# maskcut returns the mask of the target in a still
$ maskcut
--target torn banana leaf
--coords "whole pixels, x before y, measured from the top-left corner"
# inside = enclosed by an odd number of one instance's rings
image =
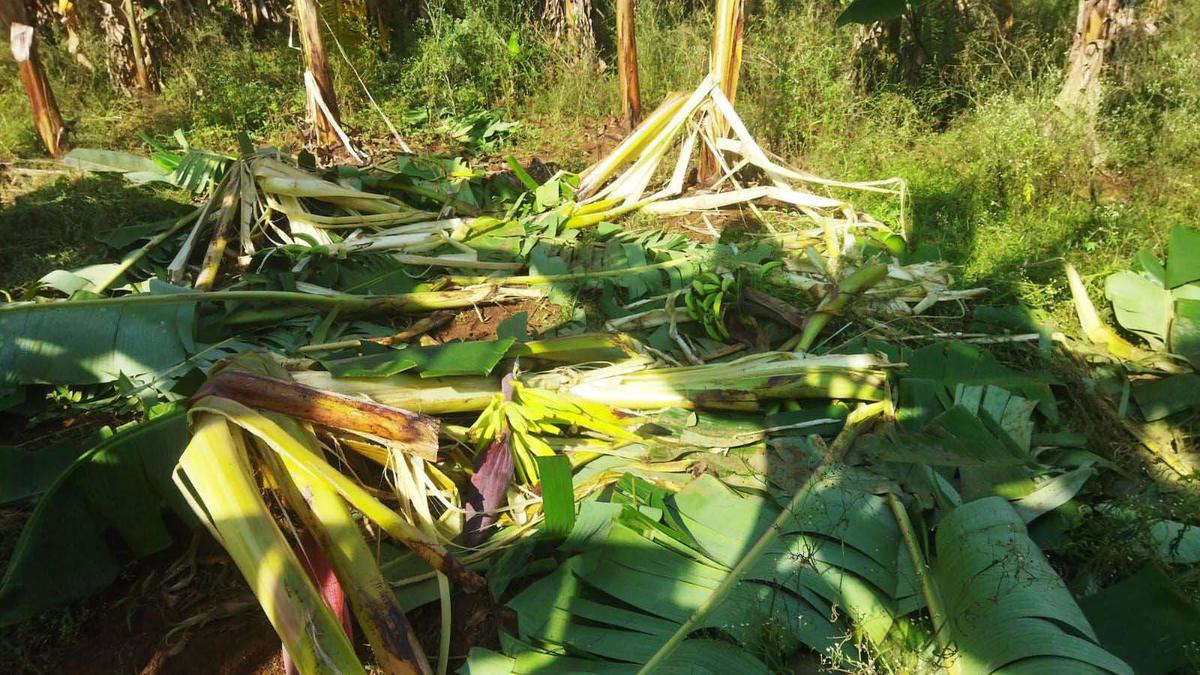
[[[947,612],[949,637],[954,646],[954,670],[965,675],[983,675],[999,671],[1010,673],[1109,673],[1123,675],[1135,672],[1124,661],[1101,647],[1093,628],[1063,582],[1027,534],[1021,518],[1006,501],[996,496],[961,505],[940,522],[936,534],[936,554],[931,576]]]
[[[775,499],[738,494],[710,476],[702,476],[673,496],[636,479],[624,482],[613,503],[583,502],[576,526],[563,548],[581,551],[508,602],[517,615],[518,633],[508,646],[508,658],[481,652],[472,655],[466,672],[522,672],[525,666],[566,648],[572,657],[561,665],[577,672],[633,672],[657,653],[718,586],[782,511]],[[656,672],[737,673],[769,672],[763,660],[767,649],[782,648],[785,654],[804,647],[832,656],[840,645],[843,654],[855,647],[841,644],[854,625],[870,641],[885,640],[896,620],[898,599],[916,597],[915,580],[901,571],[899,533],[881,497],[869,493],[872,483],[859,474],[834,472],[799,506],[774,543],[726,597],[697,627],[706,635],[684,639]],[[708,639],[713,630],[733,641]],[[830,621],[835,605],[840,618]]]
[[[143,557],[165,549],[173,542],[163,517],[168,509],[186,518],[189,510],[170,479],[173,465],[187,444],[188,437],[184,411],[178,410],[123,428],[79,457],[49,486],[22,531],[0,581],[0,626],[23,621],[54,605],[82,598],[113,583],[130,554]]]
[[[198,349],[193,339],[194,304],[85,306],[73,307],[69,301],[55,301],[52,305],[8,304],[0,314],[0,379],[4,383],[93,384],[113,382],[123,376],[133,379],[177,365]],[[186,290],[160,282],[150,281],[150,293],[157,294],[182,292]]]

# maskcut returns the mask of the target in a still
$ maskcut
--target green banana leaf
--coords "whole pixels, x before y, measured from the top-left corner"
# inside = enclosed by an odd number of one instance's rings
[[[1165,268],[1165,276],[1164,281],[1167,288],[1175,289],[1183,285],[1200,281],[1200,229],[1190,228],[1177,223],[1172,230],[1168,245],[1168,258]]]
[[[34,450],[27,450],[6,446],[0,446],[0,505],[22,502],[38,496],[51,486],[60,474],[88,449],[113,435],[112,429],[106,426],[82,439],[72,439]]]
[[[166,549],[173,542],[162,515],[168,507],[186,519],[189,512],[171,480],[172,468],[189,440],[185,412],[179,408],[145,422],[128,425],[78,458],[46,491],[23,529],[0,582],[0,627],[24,621],[55,605],[83,598],[113,582],[129,555],[142,557]]]
[[[117,173],[133,183],[163,182],[197,193],[206,192],[218,182],[232,163],[231,157],[184,147],[181,154],[160,149],[154,153],[154,159],[126,152],[91,148],[76,148],[69,151],[62,160],[65,165],[76,170],[100,173]]]
[[[74,308],[69,300],[0,312],[0,384],[97,384],[117,381],[122,375],[134,381],[143,375],[168,368],[185,360],[197,348],[193,339],[194,305],[140,305],[118,304],[107,307],[86,306]],[[152,293],[182,292],[186,290],[153,280],[149,286]]]
[[[515,596],[508,604],[517,614],[518,632],[506,645],[506,655],[483,651],[473,652],[463,673],[573,672],[632,672],[654,656],[712,593],[781,512],[781,502],[768,496],[739,494],[711,475],[704,475],[672,495],[639,480],[622,480],[611,502],[583,502],[574,532],[564,541],[564,550],[581,551]],[[871,642],[887,639],[903,604],[910,611],[920,605],[914,574],[902,555],[898,528],[882,497],[872,493],[877,482],[869,475],[847,467],[839,469],[820,482],[757,562],[749,567],[731,594],[696,626],[704,636],[685,639],[657,672],[720,673],[769,673],[764,659],[769,648],[791,653],[804,647],[830,656],[857,651],[845,638],[857,630]],[[714,632],[728,639],[711,639]]]
[[[388,348],[378,352],[341,358],[324,359],[320,362],[335,377],[386,377],[414,369],[423,377],[438,377],[468,375],[488,375],[508,352],[516,340],[510,337],[491,341],[477,341],[453,342],[442,345],[423,347]]]
[[[998,388],[1036,403],[1036,410],[1050,421],[1058,421],[1057,403],[1050,387],[1055,381],[1040,374],[1018,372],[999,362],[993,355],[972,345],[959,342],[941,342],[917,349],[890,349],[888,355],[890,361],[909,364],[899,384],[900,397],[898,415],[903,427],[910,429],[917,428],[939,413],[952,406],[963,388]]]
[[[948,637],[954,644],[955,671],[967,675],[986,675],[994,672],[1015,673],[1134,673],[1126,663],[1101,647],[1090,623],[1064,584],[1029,537],[1020,516],[1005,499],[989,497],[961,505],[943,519],[936,530],[936,556],[932,566],[932,580],[946,612]]]
[[[1174,298],[1170,292],[1151,279],[1130,270],[1123,270],[1110,275],[1105,282],[1105,295],[1112,303],[1117,321],[1123,328],[1137,334],[1147,341],[1152,348],[1158,350],[1165,348],[1168,333],[1173,315]]]
[[[1124,659],[1141,675],[1164,675],[1195,663],[1189,658],[1188,647],[1200,633],[1200,610],[1181,595],[1173,583],[1158,567],[1150,565],[1128,578],[1095,594],[1082,599],[1080,604],[1105,648]]]
[[[63,163],[69,167],[77,170],[101,173],[119,173],[132,182],[139,183],[155,181],[170,182],[171,172],[149,158],[125,152],[90,148],[76,148],[69,151],[63,158]]]
[[[1200,285],[1192,284],[1176,289],[1175,313],[1167,339],[1173,353],[1185,358],[1191,363],[1192,367],[1200,371]],[[1195,293],[1198,297],[1192,298],[1182,296],[1179,291],[1185,289],[1196,289]]]
[[[1131,392],[1146,421],[1155,421],[1190,408],[1200,408],[1200,375],[1193,373],[1184,373],[1156,379],[1140,381],[1131,385]]]
[[[1106,295],[1112,303],[1115,316],[1121,326],[1145,339],[1153,349],[1167,351],[1187,359],[1194,368],[1200,369],[1200,282],[1200,230],[1177,225],[1172,230],[1168,249],[1169,257],[1164,267],[1149,251],[1140,251],[1135,259],[1134,268],[1141,271],[1125,270],[1110,275],[1105,282]]]

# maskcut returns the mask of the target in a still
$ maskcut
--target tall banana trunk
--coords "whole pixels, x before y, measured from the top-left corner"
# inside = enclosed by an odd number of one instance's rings
[[[163,43],[157,38],[161,32],[159,26],[155,25],[152,30],[146,31],[145,16],[132,0],[123,0],[119,2],[100,2],[98,6],[98,20],[108,52],[104,61],[114,88],[129,95],[136,91],[147,92],[153,91],[157,85],[155,74],[151,66],[156,54],[149,44],[153,42]]]
[[[1060,109],[1066,111],[1080,111],[1091,117],[1095,115],[1102,96],[1102,77],[1108,63],[1112,58],[1118,42],[1140,39],[1154,33],[1154,25],[1166,6],[1166,0],[1152,0],[1135,4],[1132,0],[1079,0],[1076,24],[1063,83],[1055,102]]]
[[[29,98],[36,128],[44,146],[52,156],[60,156],[66,149],[65,132],[60,112],[37,51],[35,32],[20,0],[0,0],[0,27],[10,33],[12,54],[18,65],[21,80]]]
[[[722,92],[731,103],[735,101],[741,64],[746,2],[745,0],[717,0],[716,5],[712,42],[709,55],[710,65],[710,73],[715,77]],[[698,180],[701,185],[706,186],[714,182],[719,176],[719,158],[711,152],[702,152],[698,173]],[[711,129],[715,138],[726,134],[726,128]],[[721,127],[725,126],[723,120],[715,123]]]
[[[592,21],[592,0],[545,0],[544,9],[544,18],[549,25],[555,39],[563,42],[582,60],[590,61],[595,58],[596,44],[594,27]]]
[[[314,122],[319,141],[324,144],[338,143],[339,138],[336,130],[340,127],[340,117],[326,50],[320,27],[319,9],[316,0],[294,0],[297,27],[301,40],[306,71],[305,78],[310,114]]]
[[[1079,0],[1075,32],[1069,54],[1067,72],[1061,89],[1055,101],[1060,109],[1093,111],[1098,104],[1101,91],[1100,76],[1120,28],[1114,19],[1121,8],[1121,0]]]
[[[632,131],[640,121],[641,109],[635,26],[635,0],[617,0],[616,7],[618,76],[624,117],[627,127]]]
[[[146,92],[153,91],[154,85],[149,70],[140,27],[140,12],[132,0],[123,0],[122,9],[127,27],[127,33],[132,53],[136,88]]]

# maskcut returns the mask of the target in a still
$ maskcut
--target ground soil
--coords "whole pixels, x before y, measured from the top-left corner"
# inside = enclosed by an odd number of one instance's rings
[[[7,638],[2,660],[8,662],[1,670],[14,675],[64,673],[75,675],[111,675],[118,672],[142,675],[275,675],[283,673],[280,641],[232,562],[206,536],[133,564],[112,587],[85,602],[50,612],[34,621],[14,628]]]
[[[530,299],[518,302],[492,306],[483,306],[459,312],[453,320],[430,333],[429,337],[439,343],[443,343],[456,340],[490,340],[497,338],[497,328],[503,321],[523,312],[527,313],[530,333],[536,335],[549,319],[554,310],[542,301]]]

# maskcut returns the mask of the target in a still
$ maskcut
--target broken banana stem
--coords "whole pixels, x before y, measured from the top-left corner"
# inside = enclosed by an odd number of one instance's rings
[[[358,433],[387,441],[400,450],[429,461],[437,460],[439,421],[435,418],[294,383],[234,368],[226,368],[213,375],[197,394],[196,399],[214,395],[252,407],[278,413],[324,426]]]
[[[794,348],[798,352],[806,352],[811,348],[817,337],[832,317],[844,311],[852,299],[886,278],[888,271],[885,264],[876,264],[863,267],[841,281],[825,298],[815,311],[806,318],[803,330]]]
[[[320,480],[339,493],[353,506],[437,570],[445,574],[466,590],[473,591],[482,588],[485,583],[484,579],[466,567],[426,534],[375,498],[363,487],[328,464],[325,460],[293,438],[275,422],[255,410],[235,401],[215,396],[207,396],[193,403],[191,410],[193,415],[210,413],[222,416],[244,429],[316,480]]]
[[[368,640],[381,670],[388,675],[430,675],[432,671],[411,627],[390,586],[382,576],[374,557],[343,498],[322,481],[314,479],[293,462],[264,447],[261,453],[264,463],[290,506],[328,559],[339,580],[357,620]],[[275,421],[295,438],[314,450],[318,447],[316,437],[292,420],[272,415]]]
[[[218,414],[197,414],[193,419],[193,437],[178,464],[176,479],[196,514],[216,536],[248,582],[299,671],[306,675],[366,674],[350,642],[307,574],[267,508],[254,478],[240,432],[228,419]]]

